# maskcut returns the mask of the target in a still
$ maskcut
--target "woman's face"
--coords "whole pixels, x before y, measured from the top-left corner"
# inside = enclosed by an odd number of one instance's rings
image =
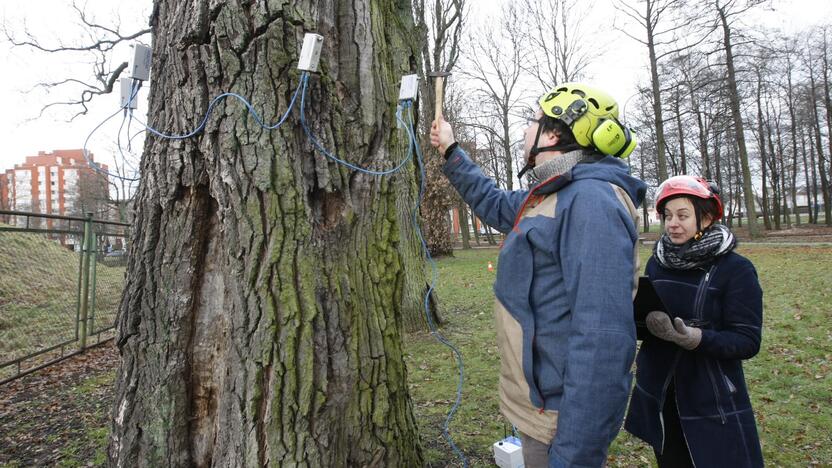
[[[683,196],[669,200],[664,207],[664,225],[666,234],[674,244],[683,244],[687,242],[697,234],[696,216],[693,205],[689,198]],[[712,220],[708,215],[704,215],[702,221],[702,230],[711,225]]]

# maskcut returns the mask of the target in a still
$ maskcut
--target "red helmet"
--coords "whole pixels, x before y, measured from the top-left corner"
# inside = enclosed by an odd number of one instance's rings
[[[719,191],[716,185],[705,180],[704,178],[687,175],[678,175],[670,178],[663,182],[658,188],[656,205],[657,211],[661,211],[664,204],[669,198],[680,195],[687,195],[705,199],[714,199],[717,206],[718,216],[713,221],[720,219],[723,215],[723,204],[718,195]]]

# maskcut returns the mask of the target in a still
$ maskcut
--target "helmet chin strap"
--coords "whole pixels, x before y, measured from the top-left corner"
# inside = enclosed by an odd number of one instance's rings
[[[577,144],[567,144],[561,145],[559,141],[558,144],[542,147],[538,147],[539,140],[542,133],[543,128],[542,124],[538,124],[538,128],[533,145],[529,152],[529,157],[527,162],[525,165],[517,175],[518,179],[522,178],[525,173],[536,166],[536,158],[539,153],[550,151],[563,151],[563,152],[575,150],[581,148],[581,146]]]

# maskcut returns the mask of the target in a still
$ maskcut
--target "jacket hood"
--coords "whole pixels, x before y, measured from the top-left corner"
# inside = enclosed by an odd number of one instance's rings
[[[572,169],[571,176],[572,181],[587,179],[596,179],[612,183],[624,189],[631,199],[635,207],[639,207],[644,200],[646,192],[646,184],[641,180],[630,175],[628,166],[625,162],[618,158],[611,156],[606,156],[595,162],[587,164],[578,164]]]

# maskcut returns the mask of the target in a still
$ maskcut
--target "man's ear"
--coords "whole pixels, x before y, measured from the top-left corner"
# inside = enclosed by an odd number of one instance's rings
[[[554,130],[545,130],[541,133],[540,142],[538,143],[538,147],[543,147],[552,146],[556,145],[559,141],[559,134]]]

